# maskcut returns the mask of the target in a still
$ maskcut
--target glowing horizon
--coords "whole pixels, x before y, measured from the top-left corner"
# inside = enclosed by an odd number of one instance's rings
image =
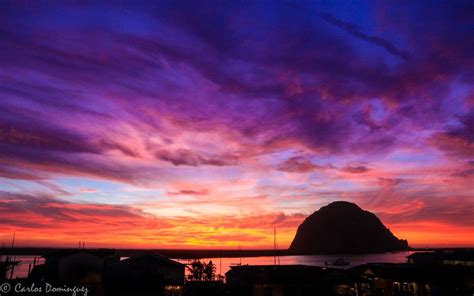
[[[212,249],[260,249],[273,247],[273,229],[277,228],[279,249],[288,248],[299,224],[318,208],[337,200],[348,200],[375,214],[399,238],[408,240],[411,247],[474,247],[474,107],[473,44],[466,38],[472,30],[467,8],[460,2],[449,6],[432,4],[428,12],[420,3],[407,5],[339,3],[327,4],[302,2],[297,6],[282,3],[240,2],[148,3],[128,5],[74,3],[51,5],[21,1],[0,2],[0,242],[8,246],[14,232],[19,246],[75,246],[82,240],[90,247]]]

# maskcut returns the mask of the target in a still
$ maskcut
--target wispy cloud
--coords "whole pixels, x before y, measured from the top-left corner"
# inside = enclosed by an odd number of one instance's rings
[[[301,2],[296,8],[286,3],[254,2],[244,6],[230,1],[209,6],[209,2],[166,2],[123,4],[120,9],[106,3],[100,6],[90,3],[35,3],[34,7],[6,2],[0,3],[0,65],[0,185],[3,191],[2,236],[19,229],[34,242],[45,243],[52,238],[46,228],[58,225],[58,241],[78,241],[72,237],[89,236],[102,245],[125,241],[130,244],[188,246],[199,245],[207,239],[215,245],[247,240],[261,246],[272,244],[265,225],[282,225],[287,243],[301,214],[314,211],[323,204],[338,199],[353,200],[379,213],[388,223],[406,231],[410,222],[426,233],[429,225],[445,225],[438,228],[466,234],[467,210],[471,209],[473,142],[473,46],[467,37],[472,30],[471,4],[431,5],[429,10],[418,2],[403,6],[386,3],[373,6],[327,6],[320,3]],[[111,231],[111,240],[94,235],[98,229]],[[200,227],[189,229],[185,239],[172,236],[186,230],[193,222]],[[134,241],[132,229],[138,229],[141,241]],[[42,229],[35,236],[31,228]]]

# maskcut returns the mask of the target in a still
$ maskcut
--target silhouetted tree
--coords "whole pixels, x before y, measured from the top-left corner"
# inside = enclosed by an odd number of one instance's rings
[[[189,269],[190,273],[189,278],[192,280],[201,281],[203,277],[204,268],[205,266],[201,261],[197,260],[196,260],[191,263],[191,267],[188,266],[187,268]]]
[[[211,260],[206,264],[205,264],[203,272],[204,276],[204,279],[208,281],[211,281],[214,277],[216,269],[215,265],[211,262],[213,261]]]

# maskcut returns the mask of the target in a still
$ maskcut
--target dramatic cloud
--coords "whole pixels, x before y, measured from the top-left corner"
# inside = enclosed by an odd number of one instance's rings
[[[370,170],[367,166],[361,165],[347,165],[347,166],[341,169],[341,171],[346,172],[352,174],[361,174],[370,171]]]
[[[234,165],[238,163],[235,157],[222,157],[202,155],[198,155],[194,154],[189,150],[181,149],[173,152],[165,151],[159,151],[156,153],[156,157],[162,160],[169,161],[175,166],[184,165],[194,166],[207,165],[221,166],[230,165]]]
[[[470,158],[474,157],[474,109],[467,114],[462,116],[459,121],[459,126],[451,128],[446,131],[436,134],[432,139],[432,143],[436,146],[445,151],[449,154],[460,157],[465,158]]]
[[[170,192],[167,194],[172,195],[208,195],[208,190],[196,190],[182,189],[178,190],[180,191],[174,192]]]
[[[68,202],[45,195],[23,195],[0,192],[0,223],[6,227],[2,238],[6,240],[8,231],[15,231],[19,242],[25,244],[44,244],[53,243],[65,246],[73,246],[77,240],[85,241],[91,245],[100,245],[113,246],[119,240],[122,246],[139,247],[155,247],[156,241],[164,242],[169,246],[217,247],[222,246],[234,247],[240,244],[247,247],[264,247],[273,234],[273,228],[279,228],[279,240],[286,245],[290,243],[297,226],[306,217],[300,214],[288,215],[281,213],[269,213],[257,215],[246,215],[241,217],[227,216],[203,216],[199,218],[185,217],[177,217],[165,219],[159,219],[131,206],[114,206],[101,204],[77,203]],[[102,235],[107,232],[107,236]]]
[[[322,167],[312,163],[310,160],[301,156],[296,156],[288,159],[284,162],[278,166],[278,170],[287,172],[292,173],[296,172],[305,173],[310,172],[316,169],[321,169]]]
[[[378,178],[379,182],[382,187],[390,187],[395,186],[403,182],[404,180],[400,178]]]
[[[0,183],[1,195],[0,235],[4,240],[16,231],[22,235],[24,244],[49,244],[53,227],[58,233],[53,242],[64,244],[86,239],[98,245],[231,246],[243,240],[259,248],[272,246],[271,228],[281,228],[283,244],[288,244],[300,220],[324,204],[341,199],[354,201],[375,212],[402,237],[406,234],[412,245],[473,245],[469,216],[471,210],[474,149],[474,44],[469,36],[473,35],[473,1],[457,1],[448,5],[441,3],[410,3],[386,2],[373,5],[269,2],[183,2],[167,1],[143,3],[55,3],[4,1],[0,4]],[[98,237],[98,230],[111,238]],[[448,233],[457,233],[450,242]]]
[[[361,38],[361,39],[374,44],[382,47],[391,53],[404,59],[409,59],[409,54],[399,49],[394,45],[388,41],[382,38],[375,36],[368,35],[362,32],[353,24],[340,20],[329,14],[325,13],[318,13],[319,16],[326,21],[348,32],[356,37]]]

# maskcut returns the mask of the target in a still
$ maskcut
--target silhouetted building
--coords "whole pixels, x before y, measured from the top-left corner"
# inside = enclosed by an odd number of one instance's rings
[[[358,295],[376,295],[391,296],[395,295],[412,296],[444,296],[471,295],[474,287],[474,268],[462,266],[434,265],[419,265],[404,263],[400,264],[384,263],[370,263],[357,266],[349,270],[355,275],[359,275],[360,279],[356,285]]]
[[[470,266],[474,267],[474,250],[455,250],[453,251],[447,251],[425,252],[418,252],[414,253],[407,257],[409,263],[418,264],[433,264],[456,265]]]
[[[183,296],[218,296],[227,295],[227,288],[223,281],[216,281],[187,281],[184,287]]]
[[[65,249],[50,253],[44,256],[46,263],[35,266],[28,277],[28,281],[38,283],[44,283],[82,287],[87,287],[89,292],[88,295],[94,295],[98,296],[104,294],[103,280],[104,276],[105,266],[112,263],[120,260],[115,250],[105,249],[99,249],[95,250],[87,249]]]
[[[143,296],[148,295],[181,295],[183,290],[185,271],[185,265],[158,254],[149,252],[144,252],[108,266],[106,272],[106,291],[107,295],[139,295]]]
[[[64,249],[44,255],[45,263],[34,267],[30,275],[30,279],[40,281],[44,281],[75,284],[94,285],[99,285],[103,283],[104,266],[111,263],[120,261],[115,251],[116,250],[104,249],[93,250],[87,249]]]
[[[263,266],[255,265],[253,266],[246,265],[242,266],[232,266],[230,271],[226,272],[226,280],[232,295],[253,296],[291,296],[314,295],[350,295],[351,280],[344,270],[332,269],[328,269],[314,266],[298,265],[271,265]]]

